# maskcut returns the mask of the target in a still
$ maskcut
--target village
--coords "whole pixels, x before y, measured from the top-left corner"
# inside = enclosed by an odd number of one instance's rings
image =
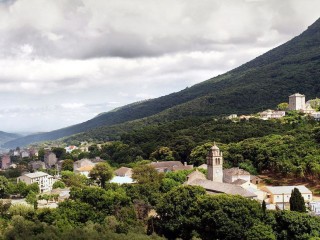
[[[239,167],[223,168],[224,162],[223,153],[215,142],[207,154],[205,161],[206,163],[199,166],[189,165],[185,162],[176,161],[172,160],[168,161],[154,161],[156,162],[146,163],[160,173],[166,174],[171,172],[188,171],[189,173],[186,177],[184,185],[196,186],[200,186],[204,188],[208,194],[222,194],[239,195],[245,198],[253,199],[265,204],[267,209],[272,210],[289,210],[290,206],[289,202],[294,189],[298,189],[301,194],[310,213],[316,215],[320,215],[320,203],[314,195],[311,190],[304,185],[290,185],[274,186],[266,183],[260,176],[251,174],[247,171]],[[28,162],[27,166],[22,174],[15,179],[17,183],[22,182],[27,185],[38,184],[39,188],[39,194],[49,196],[57,196],[45,199],[38,198],[36,206],[56,208],[59,202],[64,201],[69,198],[70,189],[66,186],[54,183],[61,182],[61,173],[64,169],[64,165],[70,160],[59,160],[56,155],[50,148],[44,149],[43,156],[43,160],[39,160],[39,154],[38,150],[34,148],[24,149],[21,150],[17,148],[2,156],[1,161],[1,168],[3,172],[21,167],[18,162],[13,162],[12,159],[20,158],[23,159],[35,159]],[[79,176],[90,179],[90,173],[97,164],[107,162],[99,157],[92,158],[83,158],[76,161],[71,161],[71,165],[68,170]],[[297,93],[289,96],[289,103],[287,107],[288,111],[297,111],[310,116],[317,120],[319,119],[320,113],[315,110],[311,107],[310,102],[305,103],[305,96]],[[114,170],[110,183],[117,184],[136,184],[132,177],[133,173],[133,169],[129,167],[123,166]],[[260,119],[265,120],[282,118],[286,115],[286,111],[274,110],[267,110],[259,113]],[[70,154],[74,151],[83,152],[89,152],[88,143],[84,142],[77,146],[68,146],[64,148],[65,152]],[[27,204],[25,200],[17,195],[11,195],[12,204]],[[240,116],[240,119],[249,119],[253,116]],[[234,114],[228,118],[233,119],[238,117]]]

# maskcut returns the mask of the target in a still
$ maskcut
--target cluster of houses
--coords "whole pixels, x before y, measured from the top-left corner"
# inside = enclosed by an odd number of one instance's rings
[[[314,109],[312,108],[311,103],[310,101],[305,102],[305,95],[298,93],[296,93],[289,96],[289,100],[288,109],[286,110],[293,111],[298,111],[309,115],[319,122],[320,119],[320,112],[318,112]],[[286,115],[286,111],[282,110],[275,110],[269,109],[259,113],[259,118],[263,120],[275,119],[279,119],[285,116]],[[241,119],[245,119],[247,120],[254,117],[255,116],[249,115],[242,115],[238,117],[237,114],[232,114],[226,118],[230,119],[234,119],[237,118]]]
[[[184,185],[201,186],[210,194],[218,194],[223,193],[242,196],[248,198],[266,202],[269,209],[283,209],[287,207],[290,199],[292,190],[298,188],[306,202],[310,203],[314,211],[320,212],[320,206],[313,202],[313,196],[311,191],[303,185],[299,186],[265,186],[260,178],[252,175],[243,169],[236,167],[228,169],[223,169],[223,154],[215,143],[209,151],[206,160],[206,164],[201,165],[188,175]],[[29,168],[34,173],[26,173],[17,178],[17,182],[22,181],[27,184],[38,183],[41,192],[47,192],[52,191],[52,184],[59,178],[59,174],[53,176],[41,171],[43,169],[56,169],[58,173],[61,169],[64,160],[59,161],[54,153],[50,151],[46,151],[43,161],[30,161]],[[164,161],[160,162],[153,162],[149,164],[159,172],[173,172],[183,170],[191,170],[195,167],[179,161]],[[80,174],[89,178],[89,174],[96,164],[105,161],[98,157],[93,159],[82,159],[74,162],[73,167],[74,173]],[[132,177],[133,169],[126,167],[122,167],[114,171],[114,178],[109,182],[121,184],[134,184]],[[303,111],[309,114],[314,114],[305,102],[304,95],[298,94],[294,94],[289,97],[289,109],[294,110]],[[15,150],[12,154],[15,156],[25,157],[36,156],[37,152],[32,149],[30,150]],[[272,118],[279,118],[285,115],[286,112],[267,110],[264,115],[267,119]],[[12,166],[10,155],[8,154],[1,157],[1,168],[5,170]],[[75,146],[68,146],[65,151],[71,152],[79,148]],[[198,168],[206,169],[207,173],[205,176]]]

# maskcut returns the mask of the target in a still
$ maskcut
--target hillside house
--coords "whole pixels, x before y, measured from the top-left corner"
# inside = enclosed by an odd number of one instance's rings
[[[55,154],[56,153],[51,152],[47,152],[44,157],[44,161],[46,166],[46,168],[51,168],[56,165],[58,160]]]
[[[21,159],[22,158],[29,158],[30,157],[30,153],[26,150],[24,150],[20,152]]]
[[[132,168],[122,167],[114,171],[115,175],[121,177],[132,177]]]
[[[223,171],[223,182],[228,183],[232,183],[237,180],[240,179],[247,181],[245,182],[250,182],[251,175],[250,174],[250,173],[238,167],[233,167],[235,168],[225,169]]]
[[[88,178],[89,178],[90,171],[94,168],[94,165],[90,165],[86,166],[83,166],[74,170],[74,172],[85,176]]]
[[[277,111],[269,109],[265,111],[264,111],[259,114],[260,115],[260,119],[265,120],[273,119],[277,119],[281,118],[285,116],[285,111]]]
[[[82,167],[91,166],[93,167],[95,164],[89,159],[85,159],[87,158],[83,159],[82,159],[74,162],[73,167],[74,172],[78,169]]]
[[[153,167],[159,172],[167,172],[183,170],[188,170],[193,169],[193,165],[182,164],[180,161],[162,161],[160,162],[153,162],[149,164],[149,165]]]
[[[75,150],[79,148],[73,145],[72,145],[70,146],[65,147],[66,153],[70,153]]]
[[[131,168],[123,167],[120,168],[114,171],[115,175],[110,182],[113,183],[123,184],[125,183],[130,184],[134,182],[132,178],[132,173],[133,173]]]
[[[4,170],[9,168],[11,163],[11,160],[9,155],[3,155],[1,159],[1,169],[2,169]]]
[[[53,176],[43,172],[35,172],[33,173],[28,173],[21,176],[17,178],[17,182],[21,182],[20,181],[24,182],[28,185],[32,184],[33,183],[37,183],[39,186],[40,192],[47,192],[52,190],[53,180]]]
[[[46,169],[45,163],[41,161],[33,161],[29,163],[29,167],[33,170],[36,171],[40,169]]]
[[[289,203],[289,202],[291,195],[293,189],[296,188],[299,190],[303,197],[306,203],[312,201],[313,196],[311,191],[306,187],[304,185],[300,185],[298,186],[265,186],[265,187],[261,189],[263,190],[267,193],[267,197],[269,200],[269,202],[274,204],[281,203]]]

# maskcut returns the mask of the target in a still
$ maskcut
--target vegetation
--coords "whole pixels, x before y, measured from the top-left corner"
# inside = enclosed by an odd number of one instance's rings
[[[290,210],[293,211],[302,212],[306,212],[306,208],[303,196],[297,188],[294,188],[292,191],[289,203],[290,203]]]

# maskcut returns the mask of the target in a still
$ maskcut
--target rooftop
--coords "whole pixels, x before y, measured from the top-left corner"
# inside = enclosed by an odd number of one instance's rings
[[[84,166],[82,167],[81,167],[77,169],[76,170],[76,171],[81,172],[90,171],[95,167],[93,166]]]
[[[225,169],[223,171],[224,175],[232,176],[241,175],[250,175],[250,173],[238,167],[233,167],[235,168]]]
[[[215,182],[213,181],[201,179],[195,179],[195,180],[189,183],[189,185],[197,186],[201,186],[210,192],[223,193],[234,195],[238,195],[249,198],[257,197],[258,196],[253,193],[248,191],[240,186],[226,183]]]
[[[295,188],[297,188],[301,193],[306,194],[312,194],[312,193],[308,188],[303,185],[298,185],[300,186],[266,186],[265,189],[269,192],[273,194],[291,194],[292,190]]]
[[[133,170],[130,168],[124,167],[122,167],[114,171],[115,175],[119,176],[123,176],[130,172],[131,171]]]
[[[44,172],[41,172],[39,171],[37,172],[24,174],[24,176],[26,176],[30,178],[35,178],[45,176],[52,177],[52,176]]]

